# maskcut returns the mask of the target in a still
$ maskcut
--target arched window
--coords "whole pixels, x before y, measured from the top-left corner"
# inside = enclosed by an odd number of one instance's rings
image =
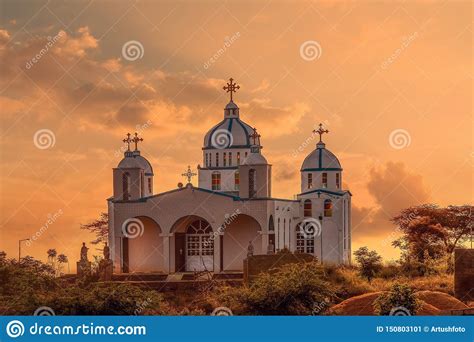
[[[322,186],[323,188],[327,188],[328,181],[327,178],[327,173],[322,173]]]
[[[152,179],[150,176],[148,179],[148,190],[149,194],[152,194],[153,190],[152,192]]]
[[[304,201],[304,216],[307,217],[311,217],[312,215],[312,204],[311,200],[308,199]]]
[[[328,199],[327,198],[324,202],[324,216],[327,217],[332,217],[332,201]]]
[[[308,173],[307,177],[308,189],[311,189],[313,186],[313,182],[312,173]]]
[[[253,198],[255,196],[256,188],[256,170],[254,169],[250,169],[249,172],[249,198]]]
[[[140,185],[141,197],[143,197],[145,192],[145,184],[144,175],[145,174],[141,173],[140,178]]]
[[[272,214],[269,219],[268,230],[270,231],[274,231],[274,222]]]
[[[205,153],[205,163],[206,167],[209,167],[209,157],[208,153]]]
[[[239,190],[240,184],[240,176],[239,171],[236,171],[234,175],[234,188],[237,192]]]
[[[227,160],[226,156],[227,158],[227,153],[225,152],[223,152],[223,165],[225,168],[227,164]]]
[[[123,175],[122,181],[123,185],[123,192],[122,190],[123,196],[123,200],[125,201],[129,200],[130,196],[130,174],[127,172],[126,171]]]
[[[237,165],[240,165],[240,152],[237,152]]]
[[[287,248],[288,247],[286,243],[286,219],[284,219],[283,222],[283,244],[284,248]]]
[[[221,176],[220,172],[213,172],[212,175],[212,190],[220,190],[221,188]]]
[[[214,166],[219,167],[219,153],[216,153],[216,165]]]
[[[232,166],[232,152],[229,152],[228,155],[228,165],[231,166]]]
[[[340,174],[338,173],[336,173],[336,188],[339,189],[340,189]]]

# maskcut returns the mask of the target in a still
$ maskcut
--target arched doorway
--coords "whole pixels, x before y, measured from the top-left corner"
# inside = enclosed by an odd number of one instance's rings
[[[234,220],[225,228],[223,238],[223,270],[228,271],[243,271],[243,261],[247,256],[249,242],[251,241],[254,249],[254,255],[258,255],[262,254],[262,243],[261,226],[253,217],[243,214],[239,214],[235,220]]]
[[[178,220],[173,226],[173,230],[174,242],[173,246],[174,252],[174,268],[175,272],[182,272],[209,271],[213,271],[214,267],[214,237],[211,225],[203,218],[196,216],[189,216]],[[173,250],[170,254],[173,255]]]
[[[159,225],[150,217],[142,216],[126,219],[122,225],[123,240],[122,245],[123,252],[122,261],[123,259],[122,270],[124,273],[147,272],[159,272],[163,271],[163,261],[164,257],[163,250],[163,240],[160,235],[161,229]]]

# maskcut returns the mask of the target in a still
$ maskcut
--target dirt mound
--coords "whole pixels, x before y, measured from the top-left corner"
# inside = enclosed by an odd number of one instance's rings
[[[465,309],[467,306],[455,298],[445,293],[434,291],[421,291],[416,293],[417,297],[421,300],[421,306],[416,315],[437,315],[441,314],[441,311],[457,309]],[[329,314],[336,315],[374,315],[373,303],[382,292],[373,292],[350,298],[330,308]]]
[[[427,291],[420,291],[416,293],[417,297],[421,300],[435,307],[440,310],[446,310],[465,309],[469,307],[454,297],[448,294],[441,292],[435,291],[431,291],[425,290]]]
[[[330,308],[330,314],[335,315],[374,315],[373,302],[384,292],[372,292],[350,298]]]

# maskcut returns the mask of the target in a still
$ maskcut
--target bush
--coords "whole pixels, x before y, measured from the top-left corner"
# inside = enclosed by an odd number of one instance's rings
[[[283,266],[273,274],[265,273],[260,274],[249,287],[245,286],[238,288],[224,288],[222,292],[218,295],[218,301],[232,310],[235,314],[258,315],[304,315],[319,314],[323,312],[328,308],[333,295],[332,291],[329,290],[329,284],[322,280],[323,276],[322,268],[314,262],[289,264]]]
[[[378,315],[415,315],[421,304],[421,303],[416,297],[413,290],[408,285],[395,283],[389,291],[382,294],[374,301],[374,312]]]

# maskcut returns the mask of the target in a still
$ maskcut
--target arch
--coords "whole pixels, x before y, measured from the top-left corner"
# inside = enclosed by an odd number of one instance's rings
[[[272,231],[276,230],[274,228],[274,220],[272,215],[271,214],[269,218],[268,231]]]
[[[312,217],[312,203],[310,199],[306,199],[304,202],[304,217]]]
[[[262,245],[261,227],[257,220],[249,215],[239,214],[230,224],[226,226],[224,231],[222,248],[223,252],[223,270],[228,271],[239,271],[243,270],[243,260],[247,258],[247,253],[250,240],[253,246],[253,254],[258,255],[263,254]]]
[[[128,201],[130,198],[130,174],[129,172],[125,172],[122,176],[122,191],[123,199],[124,201]]]
[[[332,211],[333,207],[332,202],[330,199],[326,199],[325,201],[324,199],[324,216],[327,217],[332,217]]]
[[[164,270],[163,263],[164,256],[163,251],[163,239],[160,235],[162,230],[158,223],[153,219],[147,216],[138,216],[129,220],[128,225],[124,225],[127,221],[122,224],[122,232],[126,233],[123,239],[123,252],[124,270],[131,273],[138,272],[160,272]]]
[[[195,215],[189,215],[180,218],[172,225],[171,230],[173,234],[170,243],[171,268],[177,272],[188,271],[213,271],[214,267],[214,240],[216,236],[211,225],[205,218]]]
[[[323,172],[322,175],[322,188],[327,188],[328,186],[328,176],[327,172]]]
[[[249,175],[248,173],[249,179],[249,198],[253,198],[255,196],[256,190],[256,170],[252,168],[252,169],[249,170]]]

